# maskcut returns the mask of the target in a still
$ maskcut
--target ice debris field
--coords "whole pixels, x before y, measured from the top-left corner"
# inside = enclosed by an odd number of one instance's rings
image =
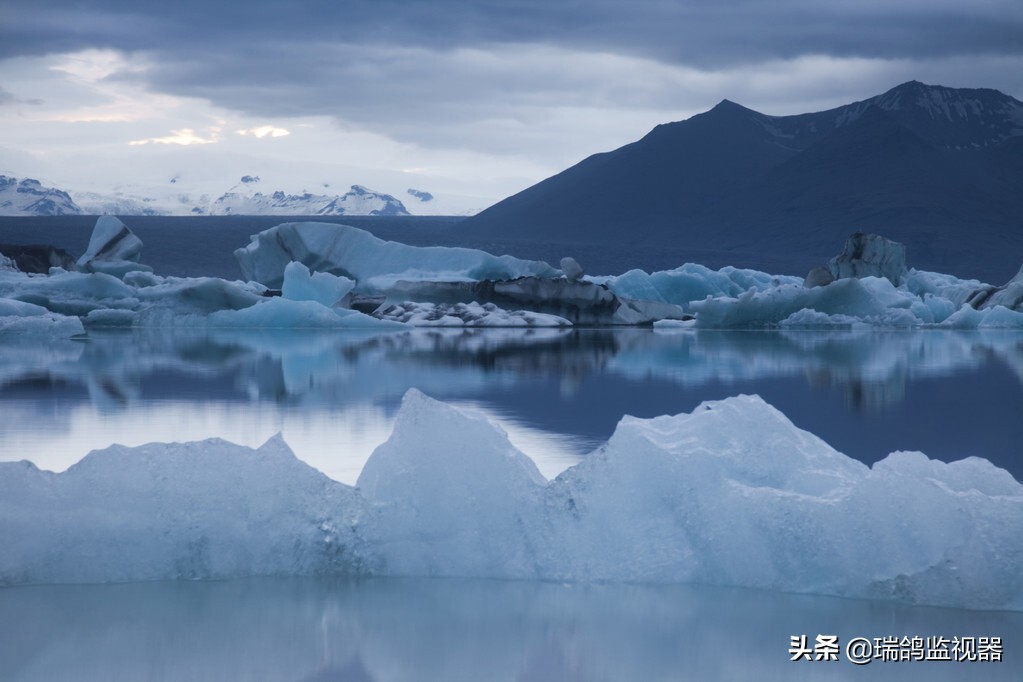
[[[499,326],[642,325],[713,328],[1023,328],[1023,270],[1002,287],[906,268],[904,247],[875,235],[852,234],[842,254],[802,278],[727,267],[714,271],[694,263],[650,274],[637,269],[615,276],[588,276],[572,258],[563,259],[560,267],[466,248],[416,247],[382,240],[358,228],[324,223],[284,223],[253,236],[250,244],[234,252],[246,281],[160,276],[139,261],[143,243],[120,220],[106,215],[98,220],[86,253],[68,267],[50,267],[44,272],[22,272],[13,258],[0,255],[0,331],[71,337],[94,327],[340,328],[363,327],[400,329],[410,326]]]
[[[412,388],[404,398],[390,438],[373,452],[354,488],[332,480],[297,459],[279,436],[255,450],[219,440],[96,450],[63,473],[44,472],[28,462],[0,463],[0,584],[224,578],[257,575],[348,574],[485,577],[570,581],[697,582],[981,609],[1023,609],[1023,487],[1006,472],[977,457],[946,464],[913,452],[896,452],[871,467],[842,455],[754,395],[701,404],[690,414],[643,419],[625,417],[603,447],[550,482],[486,417],[433,400]]]

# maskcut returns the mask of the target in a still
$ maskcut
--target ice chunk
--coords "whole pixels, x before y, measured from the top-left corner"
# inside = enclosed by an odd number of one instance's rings
[[[279,297],[272,297],[250,307],[239,310],[222,310],[211,314],[205,319],[209,327],[227,327],[293,329],[371,328],[375,329],[406,328],[400,322],[378,319],[354,310],[329,308],[318,302],[309,300],[297,301]]]
[[[799,284],[802,280],[796,277],[776,276],[754,270],[738,269],[730,266],[714,271],[702,265],[689,263],[673,270],[656,272],[649,274],[641,270],[631,270],[617,277],[603,278],[591,278],[597,281],[604,281],[611,290],[620,296],[631,299],[668,302],[685,307],[692,301],[699,301],[709,297],[736,297],[749,291],[761,291],[778,286]]]
[[[88,272],[102,272],[116,276],[122,276],[128,272],[141,270],[152,271],[150,267],[137,264],[143,246],[142,242],[127,226],[114,216],[105,215],[98,218],[85,253],[77,260],[77,266],[80,270]]]
[[[962,329],[1023,329],[1023,312],[1018,312],[1002,306],[996,306],[977,310],[966,304],[942,322],[939,326],[943,328]]]
[[[906,271],[906,250],[903,244],[887,239],[879,235],[855,232],[846,241],[841,254],[831,259],[826,266],[812,269],[803,284],[809,288],[826,285],[837,279],[869,277],[885,277],[895,286],[899,286]]]
[[[904,326],[920,323],[915,317],[908,318],[897,311],[902,310],[908,311],[918,298],[904,289],[898,289],[885,278],[865,277],[861,279],[839,279],[828,285],[806,289],[800,284],[787,284],[759,291],[751,289],[737,297],[719,297],[693,302],[690,309],[696,313],[699,327],[739,327],[775,325],[805,308],[827,315],[839,315],[859,318],[870,323],[883,326]]]
[[[505,433],[481,415],[470,414],[431,399],[413,388],[405,395],[390,438],[372,454],[356,484],[376,513],[380,528],[379,549],[389,572],[400,575],[445,575],[507,577],[534,576],[538,570],[536,545],[544,543],[536,525],[546,482],[532,461],[510,443]]]
[[[753,395],[700,405],[692,414],[644,420],[625,418],[605,448],[554,481],[548,508],[562,508],[568,525],[555,526],[565,566],[552,578],[584,573],[605,579],[712,582],[854,596],[881,596],[923,603],[976,608],[1023,608],[1023,485],[982,459],[948,464],[897,453],[870,469],[840,454],[819,439],[794,427],[784,416]]]
[[[464,303],[480,301],[510,309],[521,308],[528,311],[566,319],[574,324],[629,325],[649,324],[660,319],[681,319],[686,316],[681,307],[660,301],[628,299],[615,294],[606,285],[586,280],[571,280],[559,278],[522,277],[513,280],[497,281],[492,280],[459,282],[414,282],[400,281],[392,284],[391,293],[415,300],[425,300],[438,303]]]
[[[1023,485],[979,457],[946,464],[917,453],[896,452],[870,468],[841,454],[754,395],[703,403],[691,413],[647,419],[625,417],[605,446],[548,483],[502,431],[480,415],[434,401],[413,389],[404,398],[391,437],[370,456],[355,490],[333,482],[298,462],[278,439],[255,451],[220,441],[110,449],[92,454],[63,474],[42,473],[29,463],[0,463],[0,582],[95,581],[368,570],[384,574],[532,578],[548,580],[712,583],[984,609],[1023,609]]]
[[[0,298],[0,334],[11,334],[58,337],[71,337],[84,333],[84,328],[78,317],[66,316],[51,312],[44,307],[22,301]]]
[[[585,273],[580,264],[573,257],[563,257],[560,261],[560,267],[567,279],[571,281],[576,281],[583,277]]]
[[[234,252],[246,278],[276,289],[283,285],[285,267],[292,261],[301,262],[316,272],[324,272],[354,279],[361,291],[387,289],[390,284],[399,280],[437,280],[460,281],[510,279],[523,276],[557,277],[562,273],[544,262],[522,260],[508,256],[495,256],[483,251],[454,247],[417,247],[381,240],[368,232],[350,226],[325,223],[305,222],[281,224],[253,236],[249,245]]]
[[[315,301],[327,307],[335,307],[354,287],[356,282],[346,277],[341,277],[325,272],[317,272],[313,273],[302,263],[296,261],[290,263],[285,267],[282,294],[285,298],[298,301]]]
[[[255,450],[215,439],[187,444],[152,444],[134,448],[116,446],[90,454],[62,474],[41,471],[28,462],[0,463],[0,536],[5,550],[0,553],[0,584],[55,582],[99,582],[179,578],[208,579],[245,575],[276,575],[359,572],[367,566],[361,545],[363,502],[352,488],[331,480],[297,459],[278,436]]]
[[[415,326],[454,327],[553,327],[572,326],[571,322],[555,315],[520,310],[512,311],[504,310],[491,303],[481,305],[477,302],[449,304],[419,303],[406,301],[387,306],[374,313],[374,317],[401,322]]]

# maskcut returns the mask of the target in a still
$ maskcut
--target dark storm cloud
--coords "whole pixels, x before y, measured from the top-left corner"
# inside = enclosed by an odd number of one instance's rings
[[[526,125],[530,108],[618,101],[632,107],[677,107],[678,93],[659,92],[655,83],[631,84],[635,77],[602,79],[597,66],[565,62],[574,50],[577,54],[610,54],[711,71],[809,55],[895,60],[964,59],[1023,55],[1023,4],[1015,0],[952,1],[804,0],[751,1],[581,0],[398,1],[386,0],[313,1],[263,0],[233,4],[192,0],[147,4],[138,0],[101,0],[87,4],[65,0],[6,0],[0,11],[0,58],[104,47],[143,53],[155,67],[135,75],[155,91],[206,98],[219,105],[261,117],[324,113],[361,125],[381,126],[388,134],[425,143],[423,128],[435,123],[438,137],[455,136],[456,125],[509,116]],[[513,92],[515,112],[500,112]]]
[[[1023,10],[1015,0],[863,2],[807,0],[767,2],[747,0],[669,2],[664,0],[599,0],[558,2],[549,0],[420,1],[380,0],[323,0],[307,2],[269,0],[235,3],[188,0],[154,3],[118,0],[83,3],[65,0],[7,0],[0,12],[0,55],[37,54],[99,46],[123,49],[199,49],[221,52],[258,40],[333,41],[355,44],[387,44],[441,48],[502,42],[549,42],[592,49],[605,49],[711,66],[739,61],[817,53],[893,58],[959,54],[1019,53],[1023,48]]]

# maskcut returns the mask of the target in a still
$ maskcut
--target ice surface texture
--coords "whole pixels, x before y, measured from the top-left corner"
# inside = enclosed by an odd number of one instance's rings
[[[945,465],[918,453],[894,453],[871,468],[845,457],[753,395],[702,404],[692,413],[644,420],[625,417],[604,447],[549,483],[490,421],[411,391],[404,398],[391,436],[369,459],[355,489],[330,480],[298,461],[278,438],[255,451],[221,441],[108,449],[93,453],[63,474],[44,472],[25,462],[0,464],[0,582],[74,582],[318,572],[367,572],[392,575],[470,576],[581,581],[701,582],[973,608],[1023,609],[1023,487],[1006,472],[977,457]]]
[[[285,267],[292,261],[300,262],[317,272],[326,272],[355,280],[361,290],[385,289],[397,280],[432,280],[465,281],[489,279],[511,279],[524,276],[556,277],[562,275],[560,271],[543,262],[522,260],[507,256],[495,256],[486,252],[467,248],[447,247],[417,247],[382,240],[365,231],[350,226],[325,223],[305,222],[281,224],[253,236],[249,245],[234,252],[246,278],[277,289],[283,284]]]

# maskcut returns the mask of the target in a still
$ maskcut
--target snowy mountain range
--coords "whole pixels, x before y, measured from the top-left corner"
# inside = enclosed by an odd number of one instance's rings
[[[460,224],[457,229],[478,239],[516,238],[570,244],[615,245],[684,245],[691,258],[709,265],[739,264],[770,269],[762,262],[764,254],[792,256],[786,270],[801,275],[856,231],[879,233],[906,244],[911,262],[930,269],[1003,281],[1019,270],[1023,252],[1023,102],[992,89],[952,89],[912,81],[872,98],[825,111],[791,116],[768,116],[726,100],[712,109],[683,121],[660,125],[638,141],[609,152],[598,154],[497,204]]]
[[[44,186],[36,179],[19,179],[0,174],[0,215],[67,215],[81,214],[82,210],[72,199],[66,191]]]
[[[236,185],[214,198],[207,194],[165,193],[159,197],[120,192],[106,194],[84,191],[68,191],[43,185],[39,180],[0,175],[0,215],[17,216],[70,215],[253,215],[330,216],[353,215],[398,216],[412,215],[403,202],[392,195],[374,191],[360,185],[354,185],[344,194],[317,194],[306,192],[291,194],[278,190],[264,193],[255,189],[261,183],[258,176],[244,175]],[[410,202],[416,208],[434,200],[430,193],[409,188]]]

